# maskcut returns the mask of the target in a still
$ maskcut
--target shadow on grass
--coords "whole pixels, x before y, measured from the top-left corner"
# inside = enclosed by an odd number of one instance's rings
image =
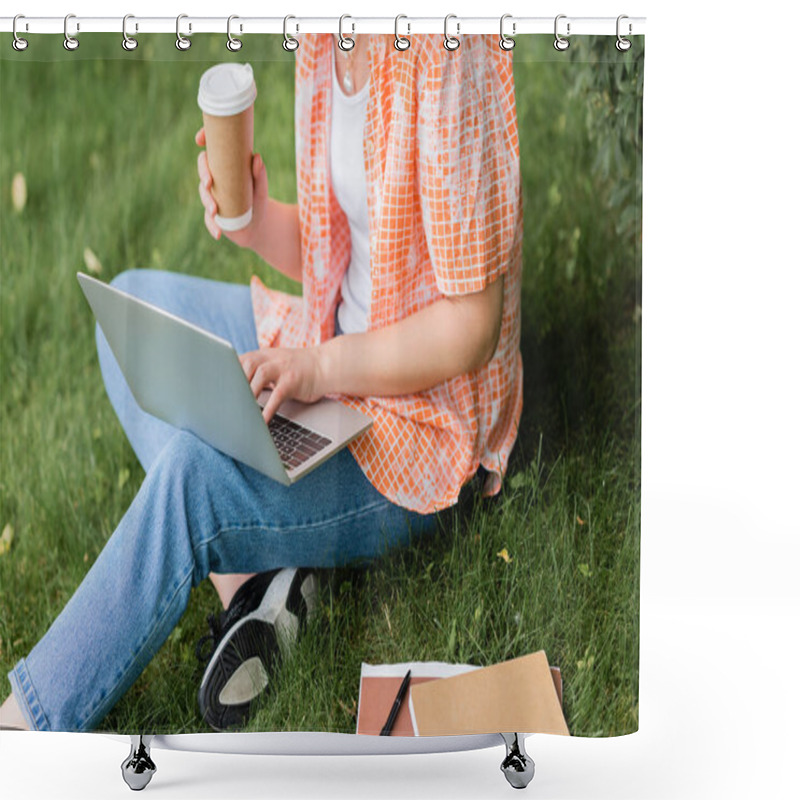
[[[580,292],[561,296],[557,310],[541,309],[523,316],[521,346],[524,370],[524,403],[519,435],[509,471],[523,467],[538,450],[541,436],[545,460],[552,461],[564,450],[575,450],[589,454],[598,443],[610,437],[638,445],[640,381],[640,328],[637,318],[638,290],[636,281],[630,279],[625,287],[614,287],[621,296],[582,296]]]

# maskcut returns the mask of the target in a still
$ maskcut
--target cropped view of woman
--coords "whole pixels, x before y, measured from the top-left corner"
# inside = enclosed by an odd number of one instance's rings
[[[41,730],[89,730],[97,726],[157,652],[186,610],[191,589],[209,576],[221,600],[223,612],[212,618],[208,661],[197,696],[206,723],[219,730],[242,725],[278,663],[279,642],[298,635],[281,617],[281,608],[295,609],[300,617],[313,608],[318,569],[363,563],[438,530],[437,512],[455,505],[465,485],[478,481],[483,494],[497,494],[515,441],[522,407],[522,364],[519,350],[522,217],[517,129],[511,56],[490,36],[465,36],[457,52],[444,50],[439,36],[414,36],[409,50],[397,51],[392,37],[358,34],[350,51],[338,47],[338,37],[304,34],[295,59],[295,133],[297,204],[273,197],[269,187],[270,143],[255,131],[253,219],[245,229],[224,234],[218,224],[214,185],[205,150],[198,157],[199,191],[207,230],[216,240],[225,236],[303,286],[300,297],[277,292],[254,277],[248,287],[155,270],[129,270],[111,283],[231,341],[255,396],[272,389],[262,414],[268,423],[287,399],[309,403],[330,395],[372,418],[371,428],[324,464],[288,488],[138,409],[100,331],[97,348],[109,397],[146,475],[137,496],[74,595],[33,650],[10,673],[12,692],[0,710],[2,725]],[[205,130],[199,130],[195,143],[205,148]]]

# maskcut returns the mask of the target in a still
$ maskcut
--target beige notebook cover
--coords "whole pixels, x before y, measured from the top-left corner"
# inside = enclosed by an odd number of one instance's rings
[[[569,734],[547,659],[543,650],[529,655],[453,677],[428,682],[410,687],[411,712],[415,733],[421,736],[478,734],[503,732]]]
[[[380,734],[392,707],[404,674],[392,669],[392,665],[377,667],[366,665],[374,674],[361,674],[357,724],[357,734],[376,735]],[[405,697],[391,733],[394,736],[414,736],[414,730],[410,707],[410,691]],[[426,674],[436,670],[426,670],[427,664],[421,664],[412,670],[410,687],[433,680],[438,680],[445,676],[435,674]],[[562,679],[559,667],[549,667],[560,705],[562,703]],[[414,671],[424,673],[419,677],[414,676]]]

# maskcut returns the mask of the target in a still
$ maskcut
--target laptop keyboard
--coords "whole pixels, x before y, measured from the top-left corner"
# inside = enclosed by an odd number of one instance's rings
[[[268,424],[269,429],[283,464],[287,470],[295,469],[330,444],[331,440],[304,427],[291,420],[276,414]]]

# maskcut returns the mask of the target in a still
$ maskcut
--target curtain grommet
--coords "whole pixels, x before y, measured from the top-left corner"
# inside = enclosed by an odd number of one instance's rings
[[[20,19],[25,19],[25,15],[18,14],[13,18],[12,29],[13,36],[12,45],[15,50],[19,52],[24,51],[28,46],[28,41],[17,34],[17,21]]]
[[[460,33],[460,24],[457,19],[457,15],[453,14],[447,14],[444,20],[444,34],[443,45],[446,50],[452,52],[458,49],[460,45],[460,40],[455,36],[450,36],[448,30],[448,24],[451,19],[456,19],[456,34]]]
[[[566,50],[569,46],[569,40],[561,36],[558,31],[558,26],[559,20],[567,18],[568,15],[560,14],[556,16],[554,26],[554,34],[555,38],[554,43],[554,47],[557,51],[562,52]],[[567,21],[567,36],[570,36],[570,23]]]
[[[512,14],[503,14],[500,19],[500,32],[499,45],[500,49],[507,52],[513,49],[516,43],[514,39],[507,35],[504,30],[505,21],[512,18]],[[512,21],[512,35],[516,35],[516,23]]]
[[[231,32],[231,21],[240,18],[236,15],[232,15],[228,17],[227,26],[227,40],[226,47],[231,52],[237,52],[241,50],[243,46],[242,40],[233,36]]]
[[[411,44],[410,40],[406,37],[401,37],[399,34],[399,23],[400,19],[407,19],[406,15],[400,14],[395,19],[395,40],[394,45],[395,49],[402,52],[409,49]],[[406,33],[410,34],[410,23],[407,23],[408,32]]]
[[[79,47],[79,42],[77,38],[70,35],[68,29],[69,20],[76,18],[76,14],[66,14],[64,21],[64,40],[63,45],[66,50],[73,51]],[[76,30],[79,31],[79,24],[76,25]]]
[[[355,42],[353,35],[355,28],[354,24],[351,22],[351,34],[345,37],[343,31],[343,24],[345,19],[352,19],[351,15],[345,14],[339,18],[339,36],[338,45],[341,50],[345,52],[349,52],[354,48]]]
[[[176,20],[176,36],[177,36],[175,45],[178,50],[185,51],[189,49],[191,45],[191,40],[181,34],[180,27],[181,19],[188,18],[188,14],[179,14]],[[191,34],[191,22],[188,28]]]
[[[127,51],[130,52],[136,49],[138,45],[138,41],[133,37],[129,36],[127,32],[127,21],[130,19],[135,19],[134,15],[130,14],[126,14],[123,18],[122,27],[122,32],[123,38],[121,44],[122,48]],[[136,24],[134,28],[138,30],[138,24]]]
[[[284,40],[282,44],[285,51],[290,52],[295,52],[299,46],[299,40],[290,34],[288,32],[288,24],[289,20],[297,20],[293,15],[288,15],[284,17],[283,30],[283,34]],[[296,33],[299,29],[296,24]]]

